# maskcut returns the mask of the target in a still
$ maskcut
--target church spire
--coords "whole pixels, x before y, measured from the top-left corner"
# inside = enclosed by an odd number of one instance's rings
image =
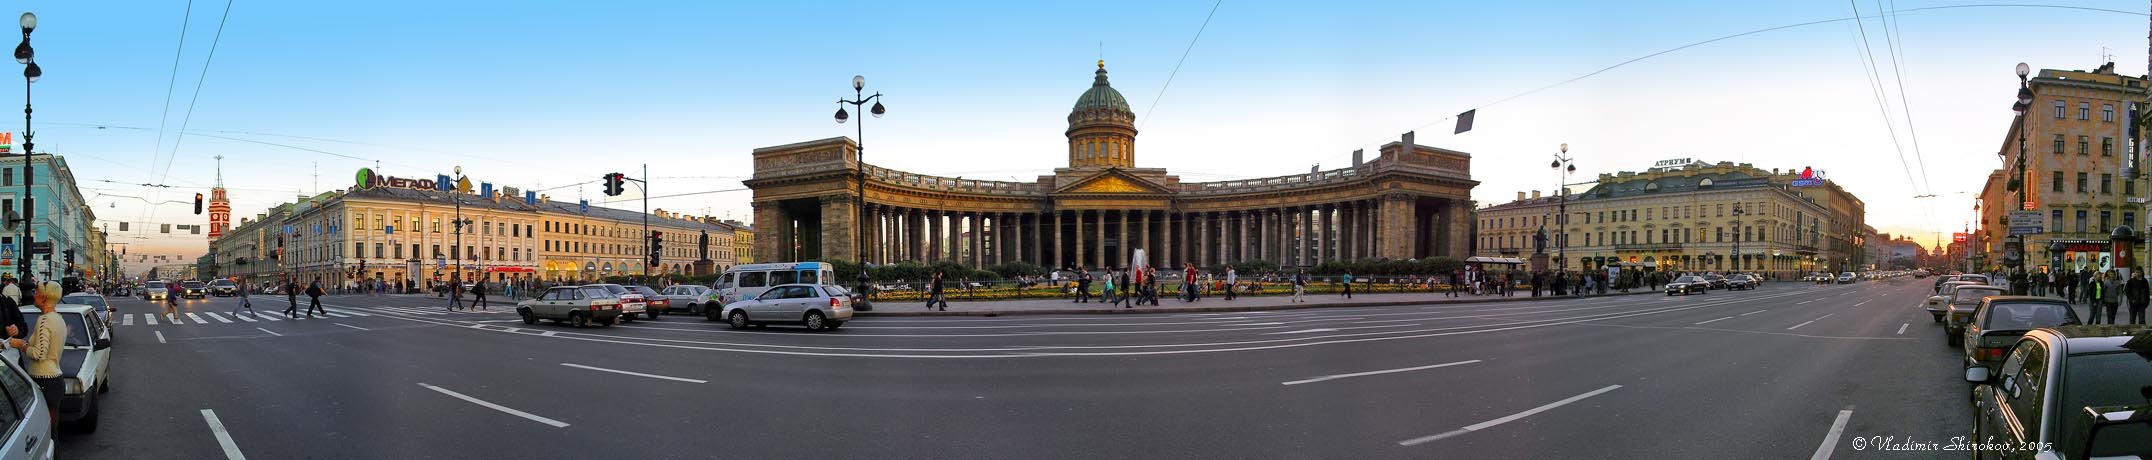
[[[224,184],[222,180],[221,169],[221,161],[223,157],[222,155],[217,155],[213,157],[217,161],[216,172],[215,188],[223,188]]]

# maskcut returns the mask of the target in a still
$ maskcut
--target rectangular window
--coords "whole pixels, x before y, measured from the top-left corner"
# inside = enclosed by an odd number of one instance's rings
[[[2050,219],[2049,228],[2051,233],[2062,233],[2065,227],[2065,223],[2064,219],[2065,215],[2062,210],[2052,210],[2050,214]]]
[[[2102,121],[2107,122],[2111,122],[2115,121],[2115,108],[2113,104],[2103,104],[2102,109]]]
[[[2077,140],[2078,148],[2078,155],[2089,155],[2089,136],[2078,136]]]
[[[2089,102],[2080,102],[2078,106],[2078,120],[2090,120],[2090,106]]]
[[[2113,157],[2113,137],[2102,137],[2102,155],[2108,157]]]
[[[0,168],[0,185],[11,186],[13,185],[15,175],[13,168]]]
[[[2122,213],[2122,226],[2134,229],[2136,228],[2135,221],[2135,212],[2126,211]]]
[[[2065,180],[2064,172],[2060,171],[2053,171],[2053,177],[2051,183],[2051,191],[2056,192],[2061,192],[2065,191]]]
[[[2136,194],[2135,180],[2122,180],[2125,195],[2135,196]]]
[[[2103,210],[2099,212],[2099,225],[2096,229],[2100,231],[2105,231],[2112,228],[2112,211]]]
[[[431,250],[432,258],[438,259],[443,258],[443,254],[441,250],[441,246],[437,244],[431,246],[432,252]]]
[[[395,259],[404,259],[404,255],[403,246],[400,244],[396,244],[391,246],[394,251],[394,255],[393,255]]]
[[[441,218],[434,218],[430,220],[431,227],[431,231],[435,233],[441,233]]]
[[[2061,155],[2065,153],[2065,136],[2062,134],[2055,134],[2053,138],[2052,153],[2056,155]]]
[[[2103,173],[2101,177],[2100,186],[2100,194],[2112,194],[2112,183],[2113,175],[2110,173]]]
[[[2076,174],[2076,192],[2081,193],[2089,193],[2089,174],[2085,172],[2080,172]]]
[[[354,257],[359,258],[364,258],[364,243],[354,243],[353,250],[354,248]]]
[[[2076,221],[2074,231],[2079,233],[2083,233],[2087,232],[2088,220],[2089,222],[2088,211],[2084,210],[2077,210],[2075,214]]]
[[[2057,119],[2064,119],[2066,116],[2066,102],[2061,100],[2053,101],[2053,117]]]
[[[373,253],[375,258],[384,258],[386,254],[384,251],[384,244],[380,243],[375,243],[373,250],[375,251]]]

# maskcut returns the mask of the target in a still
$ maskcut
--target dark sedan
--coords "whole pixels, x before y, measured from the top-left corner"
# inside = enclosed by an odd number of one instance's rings
[[[1682,276],[1674,280],[1665,286],[1665,293],[1670,296],[1680,293],[1684,295],[1709,292],[1710,286],[1710,282],[1700,277],[1692,276]]]
[[[1986,446],[2031,446],[2038,454],[2022,450],[1974,450],[1975,458],[2144,458],[2152,455],[2152,416],[2152,403],[2147,403],[2146,386],[2152,376],[2152,329],[2142,325],[2069,326],[2033,329],[2014,343],[1996,372],[1986,367],[1966,368],[1966,381],[1977,384],[1973,391],[1973,426],[1971,439]]]
[[[1756,288],[1758,283],[1757,279],[1745,274],[1736,274],[1727,278],[1726,285],[1728,290],[1752,290]]]
[[[1983,366],[1994,372],[2001,363],[2008,348],[2027,332],[2039,328],[2080,324],[2080,319],[2066,301],[2041,296],[1995,296],[1985,298],[1977,308],[1971,321],[1966,324],[1959,340],[1965,353],[1966,367]]]
[[[2003,295],[2003,290],[1999,287],[1983,285],[1963,285],[1952,291],[1944,313],[1944,322],[1947,346],[1959,346],[1962,332],[1966,324],[1971,321],[1974,312],[1981,304],[1983,299]]]

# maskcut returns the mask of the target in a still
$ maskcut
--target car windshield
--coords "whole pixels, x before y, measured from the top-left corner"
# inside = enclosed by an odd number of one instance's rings
[[[68,329],[65,344],[69,346],[91,346],[87,330],[79,313],[71,312],[54,312],[61,317]],[[27,326],[34,331],[43,314],[35,307],[22,309]]]
[[[182,284],[183,287],[188,288],[199,288],[204,287],[203,283],[190,281]]]
[[[145,285],[145,289],[162,289],[166,287],[166,284],[162,282],[150,282]]]
[[[630,292],[627,288],[617,285],[600,285],[599,287],[607,291],[613,295],[616,296]]]
[[[91,295],[73,295],[63,297],[60,303],[65,304],[71,304],[90,305],[102,310],[106,305],[105,299],[101,296]]]
[[[1674,280],[1674,283],[1690,283],[1700,281],[1701,279],[1697,277],[1691,276],[1684,276]]]
[[[648,287],[637,285],[629,288],[647,297],[658,295],[655,291]]]
[[[219,280],[212,283],[214,285],[218,287],[229,287],[234,286],[234,282],[227,280]]]
[[[586,287],[582,288],[585,297],[595,299],[610,299],[619,297],[614,292],[606,288],[593,286],[594,287]]]
[[[1989,302],[1986,321],[1982,328],[1989,331],[2010,330],[2024,331],[2038,328],[2080,323],[2072,308],[2059,304],[2044,302]]]
[[[2001,291],[1997,289],[1979,289],[1968,287],[1962,287],[1953,291],[1953,303],[1976,303],[1981,299],[1985,297],[2001,295]]]
[[[2119,406],[2146,404],[2147,382],[2152,382],[2152,356],[2128,351],[2118,351],[2068,356],[2063,377],[2061,404],[2054,412],[2062,425],[2058,432],[2065,438],[2057,446],[2066,448],[2083,444],[2085,431],[2083,412],[2085,407]],[[2152,426],[2142,423],[2103,430],[2088,453],[2067,452],[2067,458],[2083,458],[2152,452]]]

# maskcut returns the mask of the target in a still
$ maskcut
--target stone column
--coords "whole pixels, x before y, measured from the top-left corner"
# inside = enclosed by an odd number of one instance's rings
[[[857,260],[857,245],[855,224],[857,217],[857,206],[849,196],[839,195],[830,195],[820,199],[821,228],[818,237],[819,254],[808,254],[803,257],[812,258],[823,257],[846,260]]]
[[[1204,224],[1205,220],[1202,213],[1191,213],[1184,216],[1189,232],[1189,239],[1192,246],[1189,251],[1191,257],[1188,261],[1199,266],[1208,264],[1210,247],[1209,240],[1209,234]]]
[[[1347,201],[1340,204],[1339,219],[1342,226],[1339,239],[1340,251],[1340,260],[1359,260],[1359,249],[1362,244],[1358,238],[1359,234],[1359,213],[1353,201]]]
[[[1091,262],[1088,256],[1084,229],[1085,217],[1085,210],[1073,210],[1072,215],[1072,221],[1074,226],[1073,239],[1073,246],[1074,252],[1071,262],[1077,265],[1087,265]]]
[[[1159,242],[1161,248],[1158,265],[1162,270],[1173,267],[1177,267],[1176,262],[1183,259],[1175,252],[1175,247],[1176,236],[1175,227],[1178,220],[1172,211],[1164,211],[1159,214],[1160,219],[1159,234]]]
[[[926,256],[924,261],[930,264],[944,259],[946,244],[943,234],[944,226],[944,214],[940,211],[930,211],[926,212],[927,225],[925,243]]]
[[[1159,250],[1152,244],[1151,235],[1151,222],[1150,215],[1150,210],[1139,211],[1137,222],[1137,243],[1135,247],[1145,250],[1147,257],[1146,263],[1156,267],[1162,255]]]
[[[985,255],[984,251],[985,247],[984,241],[987,236],[984,217],[982,213],[968,213],[970,240],[968,245],[971,253],[969,258],[972,268],[979,269],[984,267]]]
[[[1107,221],[1105,209],[1097,211],[1097,219],[1094,223],[1097,252],[1090,259],[1090,267],[1103,267],[1107,260],[1106,237],[1107,235],[1105,231]]]
[[[1232,258],[1231,248],[1229,215],[1225,212],[1214,212],[1211,217],[1216,221],[1217,243],[1216,252],[1218,256],[1212,265],[1223,265]]]
[[[784,224],[787,219],[775,202],[753,202],[752,206],[755,220],[753,248],[767,260],[782,261],[785,253],[779,251],[780,243],[788,240],[788,225]],[[414,254],[414,257],[425,259],[429,258]]]
[[[1447,205],[1440,222],[1436,222],[1428,237],[1433,238],[1439,237],[1448,242],[1439,254],[1461,259],[1467,257],[1471,234],[1468,223],[1471,218],[1471,205],[1469,201],[1452,200]]]
[[[1417,232],[1418,217],[1412,196],[1400,194],[1385,195],[1381,202],[1383,226],[1379,229],[1383,235],[1383,256],[1393,259],[1409,259],[1418,257],[1419,240]]]
[[[1296,265],[1303,266],[1313,265],[1312,260],[1314,253],[1314,248],[1312,244],[1315,238],[1315,221],[1311,216],[1311,210],[1307,207],[1296,207],[1291,209],[1300,229],[1298,236],[1296,260]]]
[[[1050,242],[1050,246],[1044,247],[1049,269],[1058,268],[1066,264],[1060,258],[1063,252],[1063,245],[1061,225],[1063,211],[1055,210],[1049,214],[1043,215],[1051,218],[1041,220],[1042,227],[1047,233],[1047,238]]]

